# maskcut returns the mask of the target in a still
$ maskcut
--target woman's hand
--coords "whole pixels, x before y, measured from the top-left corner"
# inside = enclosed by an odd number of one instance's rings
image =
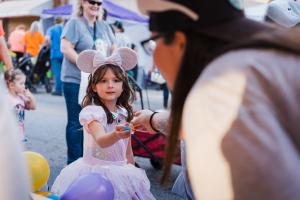
[[[148,132],[152,133],[156,133],[151,127],[150,122],[150,118],[153,112],[154,111],[148,110],[143,110],[135,112],[133,120],[132,119],[131,123],[135,129],[136,130],[148,131]]]
[[[76,62],[78,55],[76,51],[74,50],[75,46],[69,41],[65,38],[64,38],[62,39],[61,40],[61,51],[64,55],[71,63],[76,64]]]

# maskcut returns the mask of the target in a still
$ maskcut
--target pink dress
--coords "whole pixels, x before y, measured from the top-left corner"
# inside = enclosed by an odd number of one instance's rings
[[[115,200],[134,200],[132,199],[150,200],[154,198],[150,191],[150,183],[146,175],[145,171],[127,163],[126,155],[126,151],[128,143],[128,138],[120,140],[111,146],[106,148],[102,148],[98,145],[96,143],[93,137],[89,133],[87,125],[91,122],[95,120],[101,123],[107,133],[113,131],[118,123],[123,123],[126,121],[127,111],[122,108],[118,109],[117,113],[113,113],[115,117],[113,124],[107,124],[107,117],[102,107],[92,105],[84,108],[79,115],[80,121],[84,128],[84,150],[83,157],[70,164],[62,170],[60,174],[56,179],[52,187],[51,191],[57,194],[62,195],[73,181],[80,176],[92,172],[98,173],[104,176],[110,180],[114,188]]]

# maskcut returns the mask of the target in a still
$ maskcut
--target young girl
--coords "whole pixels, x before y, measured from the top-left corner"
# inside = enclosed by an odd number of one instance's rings
[[[132,106],[128,103],[132,102],[133,94],[128,82],[127,76],[125,71],[133,68],[137,62],[137,57],[135,52],[128,48],[120,48],[115,51],[111,57],[104,57],[99,51],[91,50],[87,50],[80,53],[77,62],[77,66],[83,71],[87,73],[91,73],[87,89],[87,93],[83,100],[82,104],[83,108],[80,114],[80,122],[84,128],[84,150],[83,157],[72,163],[62,170],[60,174],[55,181],[52,188],[52,192],[62,195],[72,182],[81,175],[91,172],[96,172],[108,178],[114,186],[115,200],[154,199],[153,195],[150,192],[150,184],[144,170],[135,167],[131,144],[130,131],[128,131],[128,123],[133,117]]]
[[[25,83],[26,77],[22,71],[18,69],[11,69],[7,71],[6,71],[4,75],[8,90],[11,97],[11,102],[15,110],[18,124],[20,129],[21,135],[21,140],[24,142],[28,141],[27,140],[25,136],[24,126],[25,114],[25,110],[34,110],[36,107],[36,102],[34,97],[31,92],[27,89],[25,87]]]

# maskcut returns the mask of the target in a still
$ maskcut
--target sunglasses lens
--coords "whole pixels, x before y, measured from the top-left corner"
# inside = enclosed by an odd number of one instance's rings
[[[91,0],[88,0],[89,4],[93,5],[97,5],[99,6],[103,3],[101,2]]]
[[[156,42],[152,40],[149,40],[149,41],[143,44],[143,47],[145,51],[148,55],[152,55],[154,50],[155,50],[156,46]]]

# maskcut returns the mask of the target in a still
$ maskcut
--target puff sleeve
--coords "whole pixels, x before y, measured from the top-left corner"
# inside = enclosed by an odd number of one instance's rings
[[[80,124],[87,130],[88,130],[88,124],[92,122],[93,121],[97,121],[103,125],[104,126],[106,126],[107,122],[107,119],[106,114],[104,110],[101,106],[97,106],[91,105],[92,106],[87,106],[81,110],[79,117]]]

